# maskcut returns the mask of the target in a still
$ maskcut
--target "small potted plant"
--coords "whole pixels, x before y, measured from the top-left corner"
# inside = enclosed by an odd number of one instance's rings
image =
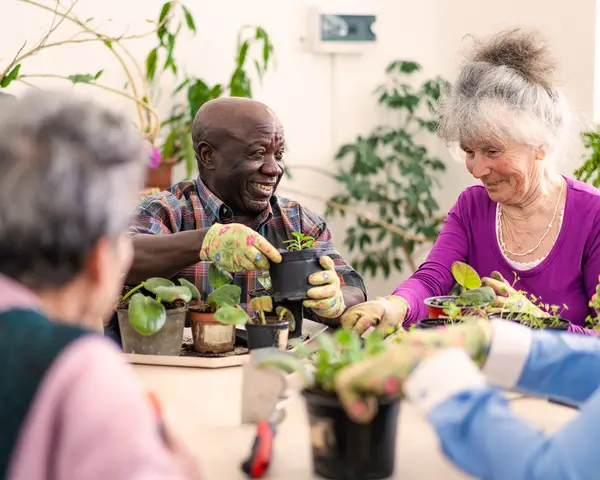
[[[428,311],[428,318],[420,321],[419,328],[428,328],[455,323],[463,316],[485,316],[485,308],[496,299],[496,295],[492,288],[487,286],[483,287],[480,277],[472,267],[462,262],[454,262],[452,266],[452,274],[460,289],[459,294],[426,298],[424,301]]]
[[[191,325],[194,348],[197,352],[214,354],[231,352],[235,346],[236,331],[235,324],[220,322],[219,310],[227,306],[239,306],[241,297],[241,287],[232,284],[233,278],[231,274],[215,263],[211,263],[209,267],[208,276],[209,283],[213,290],[203,302],[198,295],[197,301],[190,305],[188,312],[188,319]]]
[[[290,325],[289,334],[289,338],[293,339],[301,337],[304,312],[302,301],[277,301],[273,300],[275,311],[280,307],[290,311],[294,321]],[[266,296],[274,297],[270,276],[268,272],[257,279],[262,288],[248,292],[250,299]]]
[[[282,260],[279,264],[271,263],[270,268],[270,277],[273,290],[273,294],[275,302],[286,301],[296,302],[308,299],[306,293],[308,289],[312,287],[308,282],[308,277],[312,274],[322,270],[322,268],[319,262],[320,252],[315,248],[316,244],[315,239],[300,232],[292,232],[292,239],[285,241],[286,249],[280,249]]]
[[[318,348],[313,351],[302,345],[297,346],[294,355],[279,351],[279,355],[272,355],[257,364],[260,368],[272,366],[279,368],[289,373],[297,372],[305,384],[302,393],[306,401],[311,433],[313,470],[315,474],[328,479],[374,479],[385,478],[393,475],[395,464],[397,428],[400,400],[390,398],[379,398],[377,414],[369,425],[355,422],[347,416],[334,390],[334,384],[337,373],[346,366],[359,361],[368,356],[377,355],[384,351],[386,345],[379,334],[373,333],[365,338],[364,343],[354,330],[339,329],[333,336],[322,334],[317,337]],[[314,373],[310,375],[305,367],[307,357],[314,361]]]
[[[503,307],[494,311],[489,314],[489,318],[497,318],[516,322],[533,329],[567,330],[571,324],[569,320],[562,318],[563,311],[568,310],[567,304],[560,307],[556,305],[551,305],[542,302],[542,298],[521,290],[511,296]],[[524,299],[529,302],[523,302]]]
[[[199,298],[199,292],[195,286],[183,279],[179,280],[180,286],[175,285],[171,280],[158,277],[154,277],[143,282],[128,291],[122,298],[117,309],[117,313],[122,342],[123,353],[131,353],[157,355],[179,355],[181,349],[186,316],[189,302],[195,298]]]
[[[295,329],[295,320],[293,314],[286,307],[279,306],[275,308],[276,315],[270,315],[274,310],[272,297],[268,296],[257,297],[252,298],[250,302],[251,307],[254,312],[254,318],[248,320],[245,327],[246,329],[249,349],[254,349],[268,347],[276,347],[284,350],[287,346],[289,330]]]

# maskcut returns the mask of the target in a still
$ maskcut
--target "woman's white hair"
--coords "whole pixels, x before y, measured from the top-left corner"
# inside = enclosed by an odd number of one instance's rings
[[[455,142],[468,145],[503,145],[508,139],[534,146],[546,146],[550,154],[555,155],[564,144],[569,132],[570,120],[569,106],[557,82],[557,62],[551,53],[545,40],[538,32],[517,29],[499,33],[483,41],[476,41],[473,49],[460,71],[456,82],[443,94],[438,106],[439,135],[451,144]]]

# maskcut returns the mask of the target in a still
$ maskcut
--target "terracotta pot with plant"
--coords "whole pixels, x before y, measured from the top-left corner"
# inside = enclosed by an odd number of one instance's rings
[[[428,313],[428,318],[419,322],[419,328],[433,328],[444,325],[456,323],[464,316],[485,316],[485,308],[496,300],[496,294],[490,286],[482,286],[481,279],[475,270],[467,264],[457,261],[452,264],[452,274],[460,289],[460,294],[443,296],[431,297],[424,300]]]
[[[153,277],[141,283],[127,292],[120,301],[117,310],[123,353],[129,353],[159,355],[180,355],[186,316],[189,302],[195,298],[199,298],[199,293],[196,287],[183,279],[179,280],[180,285],[176,285],[170,280],[158,277]]]
[[[304,300],[309,298],[306,294],[307,290],[312,287],[308,282],[308,277],[312,274],[322,270],[319,259],[321,255],[316,246],[315,239],[300,232],[292,232],[293,238],[284,242],[286,249],[279,249],[282,259],[281,263],[271,263],[270,268],[270,277],[273,290],[273,294],[275,302],[286,301],[296,302]]]
[[[289,373],[296,372],[304,382],[302,393],[306,403],[311,432],[313,470],[315,474],[328,479],[380,479],[392,476],[395,468],[397,425],[400,400],[382,397],[377,399],[378,409],[373,421],[367,424],[357,423],[347,416],[334,390],[336,375],[345,367],[369,356],[382,354],[387,345],[377,333],[367,336],[363,342],[354,330],[339,330],[332,336],[324,334],[317,337],[318,346],[315,351],[303,345],[297,345],[294,355],[282,352],[277,355],[270,355],[256,365],[260,367],[277,367]],[[314,361],[314,373],[309,374],[306,364],[307,359]]]
[[[194,347],[198,353],[226,353],[232,351],[235,344],[236,332],[235,323],[223,321],[223,313],[219,311],[225,307],[234,307],[239,306],[241,297],[241,287],[232,284],[233,280],[232,275],[217,264],[213,263],[209,266],[208,276],[209,284],[213,290],[203,303],[200,297],[189,307],[188,318],[191,325]]]

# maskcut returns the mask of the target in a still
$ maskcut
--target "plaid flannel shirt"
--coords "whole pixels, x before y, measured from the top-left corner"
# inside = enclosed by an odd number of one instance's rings
[[[136,234],[162,235],[210,227],[215,223],[225,224],[234,222],[233,211],[211,192],[199,178],[195,181],[183,181],[157,194],[146,197],[142,202],[130,231]],[[317,247],[321,254],[331,256],[342,285],[356,286],[366,294],[364,282],[358,273],[344,261],[333,245],[331,233],[324,220],[312,211],[289,199],[273,196],[267,209],[258,215],[250,226],[277,248],[282,246],[282,242],[291,238],[291,232],[299,232],[317,239]],[[211,262],[200,262],[181,271],[176,277],[182,277],[195,284],[204,298],[212,290],[208,281],[208,268]],[[242,307],[246,308],[249,301],[248,292],[261,288],[258,278],[264,271],[234,273],[234,283],[242,288]]]

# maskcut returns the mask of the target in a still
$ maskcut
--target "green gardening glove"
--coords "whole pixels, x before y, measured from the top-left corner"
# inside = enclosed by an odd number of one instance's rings
[[[482,285],[491,287],[495,292],[497,296],[495,301],[488,308],[488,312],[501,311],[519,312],[532,315],[536,317],[547,317],[550,315],[535,305],[523,294],[518,292],[499,272],[493,271],[490,276],[482,278]]]
[[[200,259],[204,261],[214,261],[229,272],[264,270],[269,270],[269,260],[275,263],[281,263],[281,255],[267,240],[255,231],[241,224],[222,225],[217,223],[210,228],[205,236],[200,253]]]
[[[377,398],[401,396],[404,382],[423,360],[443,349],[452,347],[463,348],[480,367],[487,357],[492,334],[492,326],[488,320],[479,320],[469,323],[428,330],[418,330],[402,333],[400,343],[390,345],[383,353],[366,358],[341,370],[335,378],[335,388],[342,404],[350,417],[360,423],[369,423],[377,412]]]
[[[333,260],[328,256],[321,256],[320,263],[324,270],[313,274],[308,279],[309,284],[316,285],[307,291],[307,296],[311,299],[303,301],[303,306],[307,308],[311,308],[317,315],[323,318],[338,318],[345,310],[345,306],[340,279],[335,270],[335,266]]]

